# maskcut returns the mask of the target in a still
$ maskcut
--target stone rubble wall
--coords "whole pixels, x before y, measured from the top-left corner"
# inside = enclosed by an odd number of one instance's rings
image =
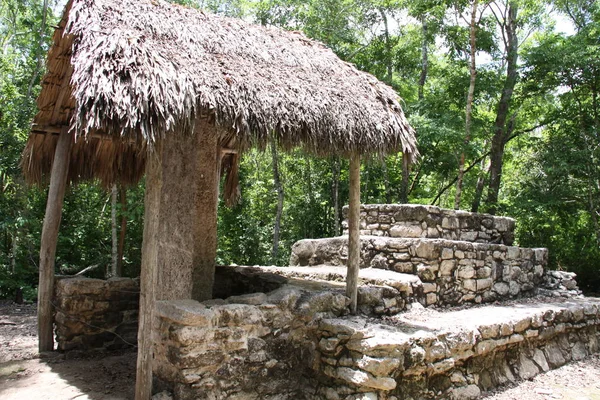
[[[139,298],[139,282],[133,279],[125,278],[113,278],[106,280],[78,277],[57,279],[55,286],[55,304],[56,308],[55,321],[56,337],[59,351],[101,349],[99,348],[114,349],[135,346],[137,341]]]
[[[241,400],[278,399],[276,400],[312,398],[316,381],[310,379],[318,368],[319,356],[316,350],[316,318],[341,316],[347,312],[348,300],[343,294],[331,292],[311,293],[296,287],[286,285],[266,295],[262,293],[234,296],[225,300],[214,300],[201,303],[192,300],[162,301],[157,303],[158,328],[154,334],[156,338],[154,352],[154,374],[158,383],[157,391],[169,390],[176,400],[232,399]]]
[[[532,249],[501,245],[436,239],[417,239],[364,236],[361,240],[361,268],[376,268],[417,275],[422,282],[423,296],[419,301],[424,305],[457,305],[470,302],[479,303],[532,295],[536,293],[536,288],[542,283],[548,257],[546,248]],[[328,265],[345,265],[347,260],[347,237],[322,239],[305,239],[294,244],[290,261],[291,265],[307,266]]]
[[[494,216],[487,214],[474,213],[458,210],[443,209],[435,206],[402,204],[374,204],[370,205],[361,205],[360,220],[360,235],[386,236],[395,237],[441,239],[485,243],[512,245],[514,238],[515,220],[511,218]],[[344,220],[343,222],[344,234],[348,235],[347,224],[348,207],[344,206],[343,211]]]
[[[550,297],[574,297],[582,294],[581,290],[579,290],[576,280],[576,274],[572,272],[560,271],[546,270],[542,284],[538,290],[538,294]]]
[[[169,391],[175,400],[208,399],[337,400],[464,399],[476,398],[484,390],[521,379],[530,379],[537,374],[599,351],[600,302],[570,300],[554,305],[532,303],[519,306],[519,312],[504,306],[509,319],[495,319],[494,306],[481,310],[482,317],[465,317],[461,325],[454,326],[454,314],[439,322],[437,328],[430,326],[427,315],[382,322],[364,317],[347,317],[347,301],[342,294],[331,292],[312,293],[291,285],[286,285],[272,292],[242,295],[223,300],[199,303],[191,300],[165,301],[158,303],[158,326],[156,332],[154,373],[158,383],[156,391]]]
[[[482,324],[473,329],[449,330],[432,334],[425,329],[410,336],[400,332],[392,334],[394,328],[383,326],[367,328],[362,320],[351,321],[338,319],[322,320],[319,325],[320,337],[318,347],[322,359],[321,372],[331,380],[323,382],[319,398],[330,400],[363,399],[411,400],[416,399],[475,399],[484,391],[521,379],[530,379],[539,373],[557,368],[570,361],[580,360],[599,351],[600,327],[600,308],[597,303],[569,305],[565,307],[547,308],[529,315],[517,313],[512,321],[502,323]]]

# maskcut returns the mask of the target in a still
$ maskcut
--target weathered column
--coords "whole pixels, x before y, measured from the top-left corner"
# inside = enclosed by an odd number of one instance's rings
[[[53,332],[53,307],[52,302],[54,290],[54,277],[55,259],[58,236],[62,213],[62,206],[67,182],[72,142],[72,136],[65,127],[59,136],[56,147],[52,167],[45,215],[42,228],[39,271],[38,298],[38,347],[40,352],[52,351],[54,347]]]
[[[138,336],[138,357],[136,391],[136,400],[146,400],[150,398],[152,378],[152,342],[151,338],[154,304],[155,300],[189,299],[206,300],[212,298],[217,241],[217,167],[217,129],[204,119],[197,119],[194,135],[169,134],[157,144],[154,152],[149,155],[146,172],[146,183],[144,233],[142,253],[140,317]]]
[[[350,309],[352,313],[356,313],[357,307],[357,292],[359,268],[360,256],[360,238],[359,231],[360,209],[360,156],[357,154],[352,154],[350,158],[350,168],[349,172],[350,178],[349,201],[348,226],[349,232],[348,255],[346,291],[346,296],[350,298]]]

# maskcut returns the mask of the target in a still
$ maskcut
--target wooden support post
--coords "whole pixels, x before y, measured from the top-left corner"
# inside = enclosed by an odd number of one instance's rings
[[[149,155],[146,168],[146,181],[144,231],[142,251],[140,314],[138,334],[138,356],[135,400],[150,400],[152,388],[152,362],[153,356],[152,335],[154,320],[154,305],[156,300],[194,299],[202,301],[212,298],[217,241],[217,142],[218,130],[205,119],[197,119],[195,133],[191,135],[168,134],[157,144],[154,152]]]
[[[352,154],[350,158],[350,178],[348,226],[349,230],[348,255],[347,273],[346,292],[346,296],[350,298],[350,309],[352,313],[356,313],[357,307],[357,291],[359,270],[360,254],[360,238],[359,231],[360,209],[360,156],[357,154]]]
[[[63,128],[58,138],[53,161],[46,210],[42,228],[39,271],[38,302],[38,328],[39,352],[54,351],[53,326],[53,315],[54,273],[56,249],[61,218],[63,201],[67,183],[70,158],[70,152],[73,140],[67,128]]]

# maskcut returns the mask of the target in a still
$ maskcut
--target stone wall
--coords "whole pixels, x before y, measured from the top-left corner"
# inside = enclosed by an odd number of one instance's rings
[[[520,304],[517,313],[514,308],[504,307],[458,312],[433,317],[416,316],[401,319],[397,327],[379,324],[366,325],[361,318],[351,321],[339,319],[324,319],[319,324],[319,339],[318,349],[321,355],[321,373],[331,379],[324,382],[320,398],[329,400],[352,399],[407,399],[475,399],[484,391],[522,379],[530,379],[539,373],[558,367],[572,360],[579,360],[599,350],[600,328],[600,310],[598,302],[593,300],[560,303]]]
[[[386,236],[397,237],[457,240],[482,243],[493,243],[513,245],[515,222],[513,218],[493,216],[488,214],[471,213],[466,211],[443,209],[434,206],[401,204],[375,204],[371,205],[361,205],[360,222],[360,235]],[[348,206],[343,208],[344,223],[343,221],[344,234],[348,235],[347,228],[347,222]]]
[[[480,303],[531,295],[535,294],[535,288],[541,284],[547,261],[547,249],[531,249],[495,244],[475,243],[460,241],[415,239],[367,236],[361,238],[361,268],[387,269],[398,272],[417,275],[422,282],[424,296],[421,302],[425,305],[456,305],[468,302]],[[347,237],[339,237],[324,239],[306,239],[293,244],[290,264],[302,266],[333,265],[345,265],[347,260]]]
[[[164,301],[157,303],[158,327],[156,331],[154,373],[158,383],[156,391],[167,390],[178,400],[227,399],[250,400],[275,399],[280,400],[309,398],[314,393],[316,381],[311,378],[320,360],[316,348],[316,318],[340,316],[347,312],[347,299],[343,294],[329,291],[316,293],[292,286],[286,285],[268,294],[258,293],[237,296],[224,300],[216,300],[200,303],[192,300]]]
[[[158,304],[158,324],[155,346],[155,375],[159,384],[156,391],[169,391],[175,400],[199,399],[274,400],[298,399],[361,400],[437,399],[442,398],[468,399],[477,397],[485,390],[520,379],[530,379],[538,373],[598,351],[600,304],[592,300],[571,300],[555,302],[537,302],[434,313],[416,308],[411,312],[382,320],[347,316],[347,301],[343,294],[335,291],[313,292],[288,284],[270,293],[247,294],[223,300],[199,303],[191,300],[165,301]]]
[[[56,306],[55,323],[57,344],[60,351],[97,349],[101,348],[112,349],[135,346],[137,342],[138,314],[139,302],[139,281],[127,278],[112,278],[108,280],[93,279],[81,277],[57,279],[55,287],[55,302]]]

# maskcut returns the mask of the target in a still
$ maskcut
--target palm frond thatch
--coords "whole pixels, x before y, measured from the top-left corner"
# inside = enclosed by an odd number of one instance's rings
[[[315,154],[386,153],[401,151],[413,159],[417,154],[415,134],[405,118],[395,91],[372,76],[339,59],[331,50],[299,33],[255,25],[236,19],[221,17],[158,0],[70,0],[48,56],[48,69],[38,101],[39,110],[22,160],[25,176],[31,182],[42,182],[49,172],[56,139],[51,136],[67,127],[75,135],[70,174],[71,181],[98,177],[107,185],[115,181],[133,182],[142,175],[147,150],[164,135],[190,133],[198,115],[210,116],[221,127],[228,142],[232,136],[238,149],[254,145],[264,147],[271,136],[284,148],[302,147]]]

